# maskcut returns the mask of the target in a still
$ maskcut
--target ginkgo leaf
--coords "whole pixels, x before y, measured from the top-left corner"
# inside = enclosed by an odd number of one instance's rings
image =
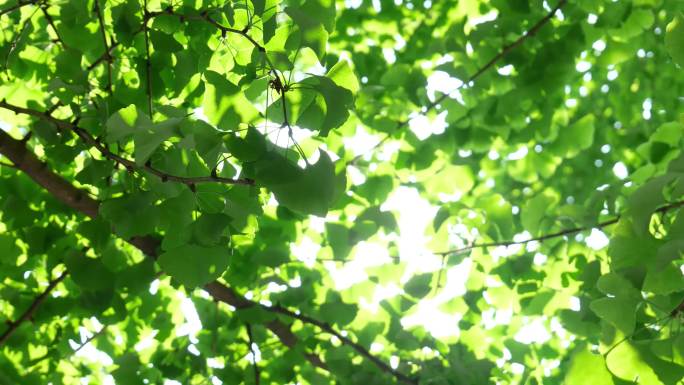
[[[188,288],[194,288],[205,284],[214,280],[223,274],[228,266],[230,252],[228,248],[221,246],[214,246],[208,247],[191,244],[186,244],[167,251],[160,255],[158,261],[163,270]]]
[[[665,40],[665,45],[674,62],[678,64],[680,67],[684,67],[684,16],[682,13],[678,13],[666,27]]]

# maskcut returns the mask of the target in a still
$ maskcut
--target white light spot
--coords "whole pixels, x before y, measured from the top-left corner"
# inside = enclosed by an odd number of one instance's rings
[[[592,65],[590,62],[584,61],[579,61],[576,65],[576,71],[581,72],[585,72],[591,69]]]
[[[507,76],[511,75],[514,69],[513,65],[508,64],[508,65],[502,67],[498,69],[497,70],[498,73],[503,76]]]
[[[645,120],[650,120],[651,116],[652,102],[650,98],[646,98],[642,104],[642,115]]]
[[[536,265],[542,265],[546,262],[548,258],[546,255],[539,253],[535,253],[533,260],[533,263]]]
[[[506,158],[508,160],[518,160],[522,159],[526,157],[528,153],[528,148],[525,146],[520,148],[514,152],[509,154]]]
[[[395,52],[392,48],[386,47],[382,49],[383,55],[388,64],[392,64],[396,62],[396,56]]]
[[[594,228],[586,239],[585,241],[588,246],[594,250],[600,250],[604,248],[609,245],[609,240],[607,236],[601,230]]]
[[[598,16],[595,14],[590,13],[587,18],[587,23],[592,25],[596,23],[598,19]]]
[[[574,296],[573,296],[571,297],[570,298],[570,309],[574,311],[580,311],[581,309],[581,303],[579,298]]]
[[[608,80],[611,81],[615,80],[618,76],[618,71],[614,69],[608,72],[607,77]]]
[[[463,82],[460,79],[452,77],[447,73],[443,71],[435,71],[427,78],[427,93],[428,97],[431,101],[435,101],[435,92],[440,92],[448,95],[463,105],[466,105],[458,89],[463,86]]]
[[[628,177],[628,170],[624,163],[620,162],[616,162],[612,170],[613,172],[616,176],[617,177],[622,180]]]
[[[297,256],[297,259],[303,262],[308,266],[312,266],[316,259],[318,253],[321,248],[321,245],[315,242],[308,236],[304,236],[302,240],[297,244],[292,243],[290,247],[292,254],[293,255]]]
[[[392,369],[397,369],[398,366],[400,361],[398,356],[393,355],[393,356],[390,357],[390,365]],[[426,8],[428,8],[427,6]]]
[[[527,344],[535,343],[542,344],[548,341],[551,337],[550,333],[545,326],[542,319],[536,319],[531,322],[529,322],[518,331],[514,338],[517,341],[522,343]]]
[[[345,0],[345,7],[347,8],[356,9],[360,7],[362,5],[363,1],[364,0]]]
[[[159,283],[160,283],[158,279],[156,279],[152,281],[149,288],[149,293],[153,295],[156,295],[157,292],[159,287]]]
[[[520,375],[524,373],[525,370],[525,366],[519,363],[515,362],[511,363],[511,372],[514,374]]]
[[[592,48],[599,53],[605,50],[606,46],[606,45],[605,41],[601,40],[597,40],[592,44]]]
[[[601,149],[600,149],[602,153],[606,154],[610,152],[611,148],[612,147],[608,144],[603,144],[605,145],[602,145]]]

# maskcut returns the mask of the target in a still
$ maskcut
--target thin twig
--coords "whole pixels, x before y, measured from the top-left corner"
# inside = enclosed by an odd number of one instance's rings
[[[51,27],[55,34],[57,42],[59,42],[63,47],[67,47],[60,35],[56,27],[56,25],[52,16],[48,13],[47,8],[48,10],[48,4],[44,3],[40,5],[40,8],[49,26]]]
[[[71,353],[70,355],[74,355],[80,351],[83,348],[95,339],[97,338],[104,333],[107,329],[109,325],[104,325],[101,329],[92,335],[88,338]]]
[[[104,46],[104,59],[107,63],[108,81],[106,89],[111,96],[112,88],[112,59],[105,29],[105,24],[100,5],[100,0],[95,0],[94,6],[94,10],[96,14],[99,21],[100,31]]]
[[[260,373],[256,358],[256,354],[254,350],[254,345],[255,345],[251,328],[250,324],[246,323],[245,325],[248,337],[249,349],[251,353],[252,357],[252,364],[254,373],[254,377],[255,385],[260,385]]]
[[[344,344],[352,348],[358,353],[376,365],[382,371],[393,376],[400,381],[409,384],[418,384],[417,379],[408,376],[392,368],[391,366],[375,356],[368,350],[361,345],[353,341],[336,330],[330,325],[326,323],[300,313],[296,313],[280,306],[268,306],[259,304],[266,310],[284,315],[301,321],[308,324],[316,326],[325,332],[336,337]]]
[[[32,0],[30,1],[18,1],[18,3],[3,10],[0,10],[0,16],[7,14],[19,9],[24,6],[38,3],[38,0]]]
[[[158,177],[163,181],[171,181],[186,184],[192,188],[195,184],[204,183],[214,183],[248,185],[254,185],[254,180],[250,179],[234,179],[222,177],[215,175],[196,177],[186,177],[169,174],[153,167],[148,163],[143,165],[139,165],[132,161],[114,153],[103,144],[84,129],[73,122],[58,119],[46,113],[13,105],[1,99],[0,107],[18,113],[33,116],[54,124],[58,129],[72,131],[87,144],[95,148],[105,157],[113,161],[122,165],[131,172],[136,170],[145,171]]]
[[[493,57],[457,87],[449,92],[443,94],[423,108],[420,114],[425,115],[452,94],[466,85],[470,85],[484,73],[493,67],[497,62],[508,54],[515,48],[523,44],[529,38],[537,34],[542,27],[546,25],[567,2],[567,0],[560,0],[556,6],[544,17],[512,43],[504,46],[498,54]],[[374,151],[391,138],[391,133],[387,133],[377,144],[372,147],[369,151]],[[394,130],[397,131],[409,124],[410,119],[406,119],[398,121]],[[359,154],[352,159],[348,164],[355,165],[364,154]]]
[[[46,289],[39,295],[35,298],[31,304],[17,320],[8,323],[8,328],[0,337],[0,346],[4,344],[19,327],[24,322],[30,319],[38,308],[45,300],[50,293],[67,275],[67,271],[63,271],[56,279],[50,281]]]
[[[143,24],[143,30],[145,39],[146,59],[146,78],[147,86],[146,90],[147,94],[148,108],[150,119],[153,117],[152,96],[151,68],[150,51],[148,25],[147,25],[150,18],[149,13],[147,7],[147,0],[142,0],[144,1]]]
[[[524,245],[531,242],[539,242],[554,238],[560,237],[586,231],[596,228],[603,228],[617,223],[621,217],[621,214],[612,219],[600,222],[595,225],[571,228],[562,230],[537,237],[530,238],[520,241],[515,241],[511,240],[483,243],[476,243],[465,247],[438,252],[433,254],[444,256],[463,253],[475,249],[493,247],[519,245]],[[655,210],[655,213],[663,213],[684,206],[684,200],[680,200],[663,206]]]
[[[513,42],[503,47],[499,53],[493,57],[484,65],[473,74],[464,82],[453,90],[442,95],[426,106],[425,113],[433,109],[441,102],[451,95],[451,94],[464,86],[473,82],[489,69],[493,67],[498,61],[504,57],[514,49],[522,44],[529,38],[536,35],[542,27],[546,25],[567,2],[567,0],[560,0],[556,6],[543,18]],[[406,125],[409,121],[404,121],[396,128],[400,128]]]

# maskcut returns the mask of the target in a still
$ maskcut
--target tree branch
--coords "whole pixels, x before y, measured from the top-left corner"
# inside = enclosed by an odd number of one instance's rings
[[[57,175],[48,170],[46,163],[38,159],[33,153],[26,150],[25,143],[12,137],[4,131],[0,129],[0,153],[8,159],[13,162],[16,167],[27,174],[37,183],[48,191],[56,198],[68,206],[88,216],[93,217],[97,216],[99,208],[99,202],[95,201],[88,197],[88,193],[84,190],[78,189]]]
[[[4,344],[19,327],[24,322],[30,319],[37,309],[45,300],[52,290],[69,274],[65,271],[56,278],[50,281],[46,289],[39,295],[35,298],[31,304],[17,320],[10,322],[8,328],[0,337],[0,346]]]
[[[31,152],[27,150],[24,143],[11,137],[0,129],[0,154],[15,162],[18,168],[24,172],[59,200],[89,217],[94,218],[98,216],[99,202],[73,186],[50,170]],[[257,306],[267,311],[289,317],[317,327],[329,334],[336,336],[342,343],[351,347],[364,357],[368,359],[382,371],[392,375],[397,379],[408,384],[417,384],[417,381],[402,374],[395,370],[378,358],[373,356],[368,350],[344,336],[329,325],[308,316],[294,312],[279,306],[268,306],[246,299],[238,294],[231,288],[217,281],[213,281],[205,285],[204,289],[216,300],[220,301],[239,309]],[[291,331],[287,325],[276,319],[264,325],[278,337],[285,346],[293,347],[299,343],[299,338]],[[160,247],[160,240],[152,236],[132,237],[128,242],[142,251],[149,257],[157,259]],[[315,366],[327,370],[325,363],[316,355],[308,353],[304,356]]]
[[[0,129],[0,153],[16,163],[17,167],[56,198],[73,209],[92,218],[97,217],[100,202],[91,198],[83,191],[78,189],[47,168],[34,154],[26,149],[25,143],[13,138]],[[250,301],[240,296],[232,289],[214,280],[203,288],[217,300],[239,309],[254,306],[263,306],[255,302]],[[285,346],[293,347],[299,343],[299,339],[285,324],[278,320],[269,321],[265,326],[278,337]],[[149,257],[155,259],[157,258],[161,242],[153,236],[132,237],[127,242],[136,247]],[[327,370],[327,366],[323,363],[319,357],[313,354],[308,353],[304,356],[315,366]]]
[[[30,115],[54,124],[60,130],[66,130],[74,132],[83,142],[95,148],[105,157],[124,166],[130,171],[138,170],[145,171],[158,177],[163,181],[171,181],[185,184],[189,186],[201,183],[214,183],[248,185],[254,185],[254,181],[250,179],[234,179],[222,177],[215,175],[199,177],[187,177],[172,175],[155,168],[148,164],[140,166],[132,161],[114,153],[84,129],[80,127],[74,122],[58,119],[47,113],[10,104],[4,100],[0,100],[0,107],[14,112],[20,114]]]
[[[596,228],[603,228],[617,223],[622,216],[618,214],[615,218],[601,222],[595,225],[591,226],[578,227],[566,229],[536,237],[530,238],[520,241],[512,241],[512,240],[475,244],[460,248],[437,252],[434,254],[445,256],[456,254],[460,254],[475,249],[482,248],[517,245],[524,245],[533,242],[539,242],[555,238],[590,230]],[[654,213],[663,213],[684,206],[684,200],[680,200],[661,207],[655,210]]]

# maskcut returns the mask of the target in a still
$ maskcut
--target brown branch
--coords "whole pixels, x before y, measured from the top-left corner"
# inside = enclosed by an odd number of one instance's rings
[[[25,143],[12,137],[4,131],[0,129],[0,153],[8,159],[13,162],[16,167],[30,176],[34,181],[47,190],[56,198],[68,206],[91,217],[96,217],[99,207],[99,202],[94,201],[89,197],[86,191],[78,189],[62,178],[48,170],[46,163],[40,160],[32,153],[26,150]]]
[[[94,6],[94,10],[97,16],[99,23],[99,28],[103,42],[104,46],[104,59],[107,63],[108,82],[106,90],[111,96],[112,88],[112,58],[106,34],[104,21],[100,5],[100,0],[95,0]]]
[[[50,281],[46,289],[39,295],[35,298],[31,304],[18,319],[9,323],[8,328],[0,337],[0,346],[4,344],[19,327],[24,322],[30,319],[38,308],[45,300],[52,290],[69,274],[65,271],[56,278]]]
[[[547,234],[538,237],[530,238],[520,241],[512,241],[512,240],[475,244],[464,247],[435,253],[436,255],[449,256],[447,255],[460,254],[475,249],[482,248],[517,245],[524,245],[531,242],[541,242],[546,240],[573,234],[597,228],[603,228],[617,223],[622,216],[618,214],[615,218],[597,223],[596,225],[580,227],[570,228]],[[680,200],[666,205],[656,209],[653,213],[663,213],[684,206],[684,200]]]
[[[327,333],[335,336],[344,344],[349,346],[376,365],[380,370],[393,376],[399,381],[410,384],[417,384],[417,380],[409,377],[393,369],[389,365],[373,355],[361,345],[344,336],[329,325],[308,316],[296,313],[279,306],[267,306],[247,300],[237,294],[230,288],[214,280],[203,288],[216,299],[226,303],[236,308],[259,306],[268,311],[280,314],[316,326]],[[138,168],[135,163],[110,152],[106,147],[102,145],[86,131],[71,122],[60,120],[41,112],[11,105],[4,101],[0,101],[0,106],[18,113],[22,113],[38,117],[51,122],[61,129],[67,129],[73,131],[86,142],[95,147],[106,157],[129,167]],[[215,26],[222,34],[229,33],[239,34],[247,39],[261,52],[265,52],[265,48],[248,35],[247,29],[240,30],[223,26],[208,16],[207,12],[203,12],[199,15],[183,15],[175,13],[170,7],[161,12],[148,12],[145,6],[143,30],[147,34],[147,22],[152,18],[163,14],[174,15],[182,19],[191,19],[200,20]],[[289,327],[278,320],[268,322],[266,326],[279,338],[284,345],[292,347],[298,343],[298,337],[292,333]],[[159,240],[151,237],[136,237],[127,241],[139,248],[149,256],[156,258],[158,252]],[[199,182],[215,182],[217,178],[213,177],[191,178],[176,177],[176,181],[192,185]],[[306,358],[314,365],[327,371],[327,366],[316,354],[306,353]],[[172,180],[170,176],[147,165],[143,169],[165,179]],[[87,197],[91,203],[91,209],[99,207],[99,202]],[[273,64],[267,56],[264,57],[271,69],[275,71]],[[252,180],[243,180],[241,184],[253,184]],[[151,93],[148,86],[148,96],[151,104]],[[100,62],[105,59],[98,59],[92,66]],[[229,179],[231,184],[238,181]],[[111,49],[117,43],[112,43]],[[149,46],[148,48],[148,63],[149,61]],[[148,42],[146,35],[146,47]],[[148,82],[150,81],[148,72]]]
[[[252,363],[254,374],[254,379],[255,385],[260,385],[260,374],[258,365],[256,359],[256,354],[253,347],[255,343],[254,342],[253,336],[250,324],[246,323],[245,325],[248,337],[249,349],[252,355]]]
[[[92,218],[97,217],[100,202],[90,197],[83,191],[78,189],[50,170],[31,152],[25,147],[25,143],[11,137],[4,131],[0,130],[0,153],[16,163],[17,167],[56,198],[73,209]],[[217,300],[239,309],[262,305],[248,300],[239,295],[232,289],[218,282],[214,281],[204,286],[205,290]],[[139,249],[149,257],[154,259],[158,257],[161,241],[153,236],[132,237],[127,242]],[[285,346],[293,347],[299,343],[299,339],[285,324],[278,320],[269,321],[265,326],[278,337]],[[316,354],[306,353],[305,356],[313,365],[326,370],[327,367]]]
[[[23,114],[39,118],[55,125],[60,130],[67,130],[73,132],[83,141],[87,144],[95,148],[105,157],[124,166],[130,171],[137,170],[145,171],[158,177],[163,181],[169,181],[181,183],[191,186],[201,183],[213,183],[248,185],[254,185],[254,181],[250,179],[234,179],[222,177],[215,175],[196,177],[187,177],[172,175],[153,167],[149,164],[141,165],[136,164],[135,162],[114,153],[98,140],[91,135],[88,131],[80,127],[74,122],[58,119],[47,113],[10,104],[3,100],[0,100],[0,108],[4,108],[19,114]]]

